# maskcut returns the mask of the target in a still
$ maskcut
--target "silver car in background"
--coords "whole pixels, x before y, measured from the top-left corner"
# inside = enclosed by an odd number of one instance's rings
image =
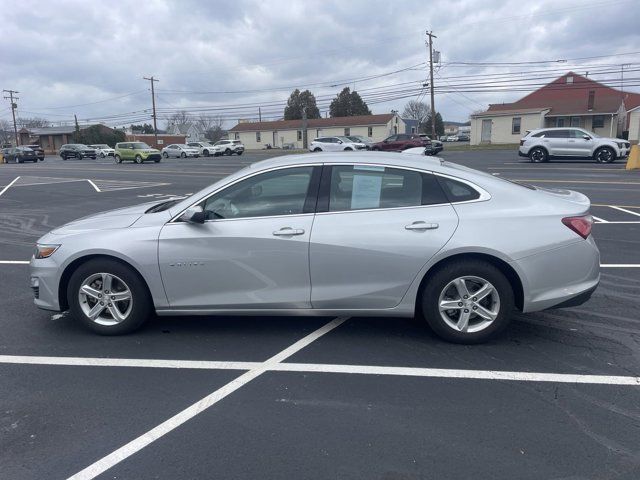
[[[429,156],[380,152],[350,152],[317,156],[301,155],[279,157],[253,164],[185,199],[136,206],[93,215],[60,227],[40,238],[31,262],[31,283],[37,307],[57,311],[66,310],[100,334],[118,334],[133,331],[155,311],[158,315],[337,315],[403,317],[422,316],[439,336],[452,342],[477,343],[490,339],[506,326],[514,309],[527,312],[585,303],[599,283],[599,252],[590,233],[592,224],[588,197],[573,191],[544,189],[518,184]]]
[[[161,153],[164,158],[177,158],[196,157],[200,157],[200,149],[198,148],[182,144],[172,144],[165,147],[161,150]]]

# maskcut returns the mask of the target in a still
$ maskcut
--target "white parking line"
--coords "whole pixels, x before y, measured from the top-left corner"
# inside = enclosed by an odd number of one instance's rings
[[[271,371],[321,373],[336,373],[370,375],[407,376],[438,378],[521,381],[528,382],[545,382],[583,384],[626,385],[640,386],[640,376],[622,376],[511,371],[401,367],[361,365],[285,363],[281,361],[303,348],[295,344],[266,362],[204,361],[182,360],[94,358],[74,357],[22,356],[0,355],[0,364],[19,364],[69,366],[88,366],[154,368],[222,370]],[[318,335],[319,330],[304,339],[307,345],[337,325]]]
[[[348,317],[342,317],[333,320],[269,359],[252,369],[178,413],[161,424],[145,433],[101,459],[72,476],[68,480],[89,480],[94,478],[129,457],[197,415],[270,369],[343,323]]]
[[[598,223],[609,223],[608,221],[594,215],[592,215],[592,218]]]
[[[635,212],[621,207],[615,206],[610,206],[610,208],[630,214],[635,216],[639,216],[640,218],[640,214],[639,212]]]
[[[7,185],[0,191],[0,196],[6,192],[18,179],[19,181],[20,176],[18,176]]]
[[[0,264],[22,265],[27,265],[31,262],[29,261],[25,261],[19,260],[21,261],[11,260],[0,260]]]
[[[85,180],[96,190],[96,192],[100,193],[101,191],[92,180],[88,179]]]
[[[601,264],[600,267],[603,268],[640,268],[640,264]]]

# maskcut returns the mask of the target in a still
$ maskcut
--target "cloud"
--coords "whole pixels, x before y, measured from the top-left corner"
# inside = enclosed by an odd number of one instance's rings
[[[243,104],[242,109],[224,111],[230,125],[236,118],[257,116],[257,105],[282,102],[291,91],[277,87],[310,87],[326,110],[329,99],[345,85],[328,86],[334,81],[374,76],[427,61],[424,31],[430,27],[438,37],[434,47],[441,52],[444,64],[437,69],[436,85],[459,84],[458,76],[532,70],[515,66],[507,68],[446,65],[450,61],[509,62],[582,57],[634,51],[640,43],[633,1],[558,2],[543,0],[529,5],[516,0],[496,1],[447,0],[394,2],[382,1],[211,1],[125,0],[94,2],[64,0],[11,2],[0,0],[0,21],[4,28],[0,59],[2,88],[20,90],[19,115],[40,116],[56,121],[109,117],[111,124],[124,124],[149,119],[150,95],[143,76],[153,75],[161,81],[156,85],[161,118],[177,108],[215,108]],[[437,94],[436,107],[447,120],[463,120],[487,103],[513,101],[523,92],[460,93]],[[394,75],[349,84],[374,99],[371,88],[392,89],[390,85],[427,79],[425,66]],[[374,112],[401,110],[408,98],[370,105]],[[639,56],[583,62],[584,70],[595,64],[637,62]],[[263,117],[278,117],[280,106],[264,106]],[[188,92],[215,92],[267,90],[233,94]],[[8,116],[7,106],[0,106],[0,119]],[[563,65],[552,65],[559,75]]]

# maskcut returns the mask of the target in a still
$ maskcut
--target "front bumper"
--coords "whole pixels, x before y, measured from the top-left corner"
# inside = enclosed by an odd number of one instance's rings
[[[52,311],[60,311],[60,307],[58,295],[58,291],[60,267],[52,257],[44,259],[36,259],[32,257],[30,264],[30,285],[34,295],[34,304],[39,308]]]

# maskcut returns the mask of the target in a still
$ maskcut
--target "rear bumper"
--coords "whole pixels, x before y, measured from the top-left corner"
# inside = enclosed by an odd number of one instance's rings
[[[522,157],[527,157],[528,155],[528,150],[521,146],[520,146],[518,151],[518,155]]]
[[[514,262],[514,268],[522,273],[524,287],[523,312],[530,312],[553,308],[561,308],[565,306],[572,306],[583,303],[588,300],[600,281],[600,255],[592,236],[585,241],[580,240],[569,245],[523,258]]]

